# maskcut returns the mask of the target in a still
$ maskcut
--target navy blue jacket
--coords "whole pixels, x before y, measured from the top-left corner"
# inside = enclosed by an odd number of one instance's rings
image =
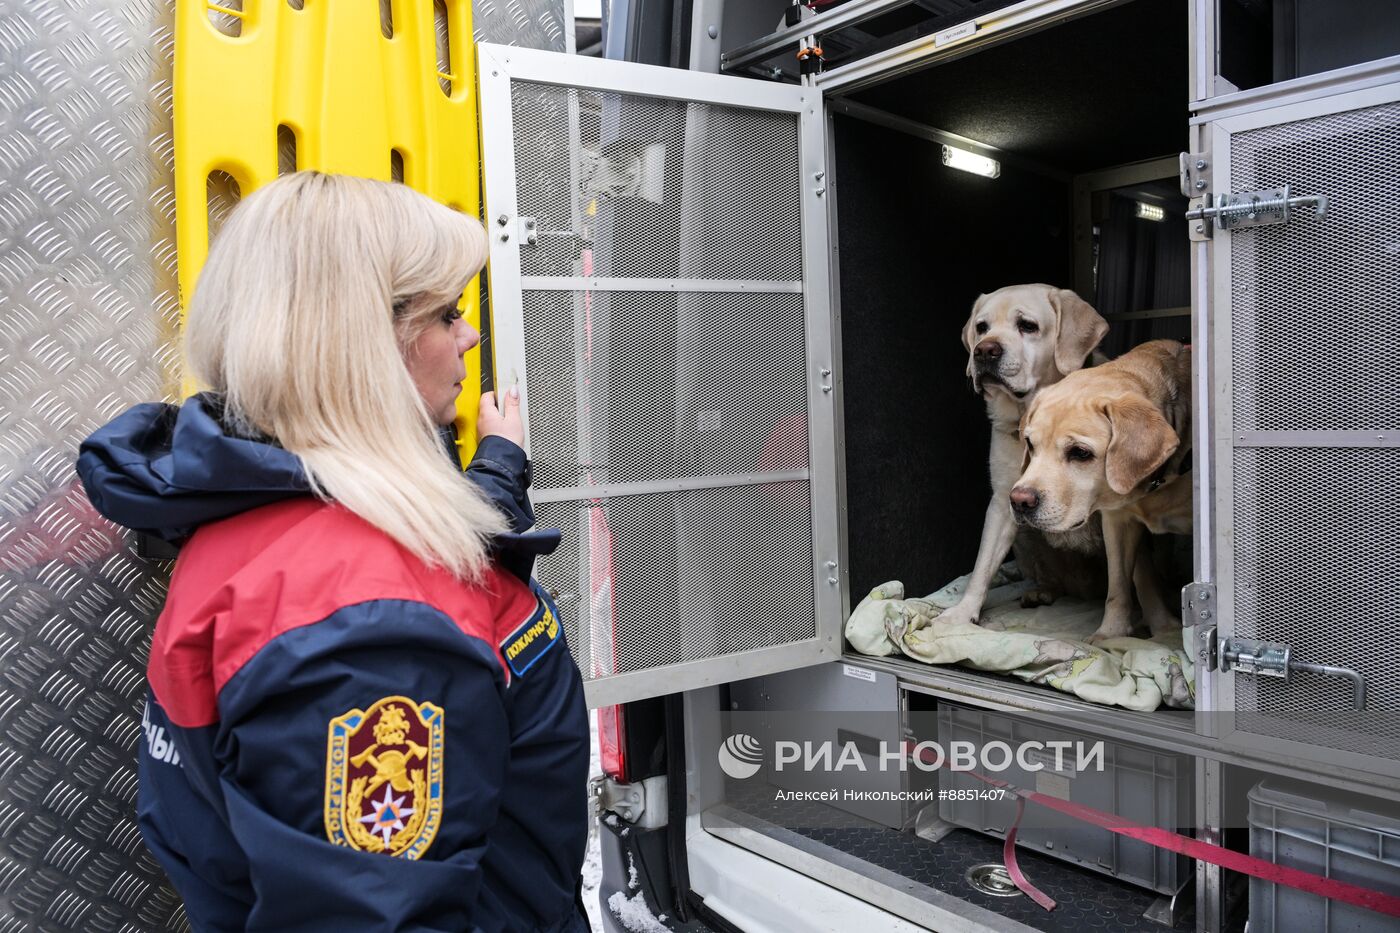
[[[581,682],[551,601],[528,576],[534,557],[557,547],[559,532],[523,533],[534,520],[524,491],[524,451],[502,438],[485,438],[468,473],[510,517],[514,531],[495,541],[495,561],[483,584],[468,587],[433,569],[347,510],[312,497],[298,459],[273,444],[231,436],[220,425],[216,400],[198,396],[180,407],[152,404],[134,407],[83,442],[77,468],[95,508],[117,523],[183,544],[151,648],[137,811],[144,838],[177,887],[196,930],[586,931],[576,895],[586,839],[587,724]]]

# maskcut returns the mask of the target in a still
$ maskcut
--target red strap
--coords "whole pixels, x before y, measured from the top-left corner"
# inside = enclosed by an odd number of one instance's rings
[[[969,771],[959,771],[993,786],[1005,789],[1018,798],[1018,823],[1020,818],[1019,800],[1029,800],[1088,823],[1143,842],[1241,873],[1331,899],[1359,906],[1389,916],[1400,917],[1400,897],[1285,866],[1163,829],[1140,825],[1113,814],[1032,791],[1021,789],[1004,781]],[[1017,879],[1018,872],[1011,877],[1019,888],[1044,906],[1043,895],[1027,882],[1025,887]],[[920,759],[931,764],[938,760],[930,750],[920,749]],[[1007,850],[1013,845],[1014,827],[1008,834]],[[1008,859],[1008,873],[1012,866]]]
[[[1003,853],[1003,860],[1010,878],[1017,888],[1030,897],[1047,911],[1055,908],[1056,902],[1027,879],[1021,870],[1017,860],[1015,843],[1018,826],[1024,811],[1024,799],[1017,796],[1017,810],[1015,818],[1004,840]]]
[[[1126,836],[1235,871],[1332,899],[1363,907],[1390,916],[1400,917],[1400,897],[1372,890],[1275,863],[1159,828],[1138,825],[1087,807],[1032,792],[1018,792],[1030,794],[1029,799],[1071,816]]]

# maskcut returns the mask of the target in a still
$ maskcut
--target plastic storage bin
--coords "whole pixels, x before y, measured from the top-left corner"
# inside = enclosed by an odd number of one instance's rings
[[[1257,784],[1248,794],[1251,855],[1400,897],[1400,809],[1375,800],[1276,779],[1268,779]],[[1250,884],[1250,931],[1278,933],[1376,933],[1400,930],[1400,921],[1361,908],[1251,877]]]
[[[1103,767],[1077,770],[1073,749],[1063,757],[1063,767],[1056,769],[1053,753],[1033,755],[1041,770],[1025,770],[1015,758],[1008,769],[992,775],[1017,786],[1106,811],[1141,824],[1182,832],[1193,823],[1193,768],[1189,757],[1104,740]],[[1017,831],[1017,844],[1167,895],[1177,893],[1192,875],[1190,859],[1090,825],[1031,803]],[[1001,714],[941,705],[938,714],[939,744],[949,750],[954,742],[972,742],[979,751],[990,741],[1006,742],[1014,751],[1026,742],[1070,741],[1093,745],[1099,738]],[[1015,815],[1015,798],[986,799],[985,795],[974,799],[941,799],[939,816],[947,822],[1004,838]],[[966,774],[945,769],[940,790],[986,791],[988,785]]]

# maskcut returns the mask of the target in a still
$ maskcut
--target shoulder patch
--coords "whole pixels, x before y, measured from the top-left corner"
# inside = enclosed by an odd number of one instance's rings
[[[514,676],[521,676],[560,640],[560,626],[553,610],[542,597],[536,594],[536,606],[530,616],[507,636],[500,644],[500,651]]]
[[[417,860],[429,848],[441,823],[443,796],[444,709],[428,702],[418,703],[401,695],[382,698],[365,710],[354,709],[331,720],[329,724],[324,821],[329,841],[358,850]]]

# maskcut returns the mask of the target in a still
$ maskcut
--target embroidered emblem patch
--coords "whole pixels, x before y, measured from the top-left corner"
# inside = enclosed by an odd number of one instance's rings
[[[331,720],[329,725],[324,819],[328,837],[333,843],[364,851],[417,859],[429,848],[437,832],[442,818],[444,727],[444,709],[427,702],[420,704],[400,695],[381,699],[364,711],[355,709]]]
[[[537,595],[537,607],[526,620],[501,642],[500,647],[503,656],[515,676],[522,675],[557,642],[560,634],[560,626],[552,609],[543,598]]]

